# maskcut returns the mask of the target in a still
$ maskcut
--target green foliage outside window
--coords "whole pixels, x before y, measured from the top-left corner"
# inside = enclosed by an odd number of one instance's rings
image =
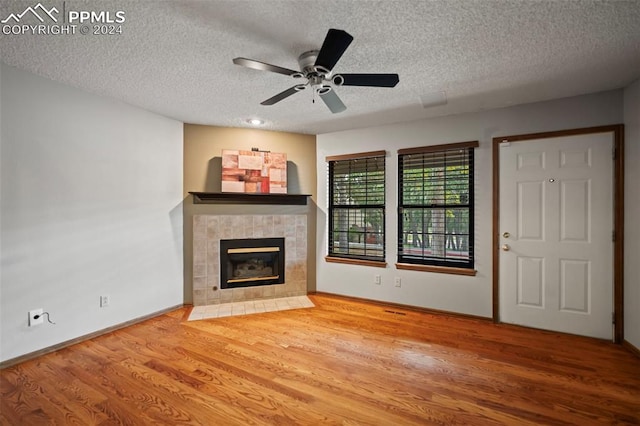
[[[330,191],[329,220],[331,229],[329,245],[329,255],[334,256],[377,261],[384,260],[385,252],[384,248],[385,194],[385,179],[384,156],[371,157],[342,160],[329,162],[329,187]]]
[[[472,215],[473,171],[473,150],[470,148],[399,155],[399,226],[398,257],[400,262],[444,266],[473,267],[473,219]]]

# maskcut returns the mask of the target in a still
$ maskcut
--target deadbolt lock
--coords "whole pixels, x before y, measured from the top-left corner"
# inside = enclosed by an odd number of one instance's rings
[[[509,232],[505,232],[501,235],[505,238],[509,238],[510,237],[510,233]]]

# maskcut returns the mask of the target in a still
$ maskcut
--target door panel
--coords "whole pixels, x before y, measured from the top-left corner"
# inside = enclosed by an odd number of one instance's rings
[[[499,190],[500,216],[500,318],[504,322],[557,331],[610,339],[613,332],[611,317],[613,310],[613,163],[611,154],[613,147],[613,133],[600,133],[539,139],[500,145],[500,186]]]
[[[518,235],[520,240],[539,241],[544,241],[544,217],[543,213],[545,209],[544,183],[539,181],[537,182],[518,182]]]
[[[590,262],[582,260],[578,261],[574,260],[560,259],[561,271],[560,283],[561,291],[561,298],[560,309],[564,311],[577,312],[588,314],[590,304],[589,295],[591,294],[590,283]]]
[[[544,308],[544,259],[518,256],[517,258],[518,266],[518,305],[533,307]]]
[[[560,217],[561,235],[560,237],[562,242],[577,242],[588,243],[590,239],[589,234],[590,215],[591,209],[590,203],[591,189],[590,180],[582,179],[578,180],[570,180],[561,182]]]

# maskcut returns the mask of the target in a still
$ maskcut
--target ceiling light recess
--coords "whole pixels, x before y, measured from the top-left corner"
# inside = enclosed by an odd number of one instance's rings
[[[253,126],[260,126],[264,124],[264,120],[263,120],[256,118],[250,118],[244,121]]]

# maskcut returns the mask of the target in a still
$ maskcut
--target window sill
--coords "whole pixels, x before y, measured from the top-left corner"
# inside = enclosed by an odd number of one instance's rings
[[[331,263],[337,263],[357,265],[364,266],[370,266],[375,267],[386,268],[387,263],[383,261],[373,261],[358,259],[353,259],[343,258],[337,257],[325,256],[325,261]]]
[[[435,266],[427,265],[422,265],[403,263],[396,263],[395,265],[397,269],[412,270],[426,272],[431,272],[449,274],[457,275],[474,276],[477,274],[477,271],[473,269],[450,267]]]

